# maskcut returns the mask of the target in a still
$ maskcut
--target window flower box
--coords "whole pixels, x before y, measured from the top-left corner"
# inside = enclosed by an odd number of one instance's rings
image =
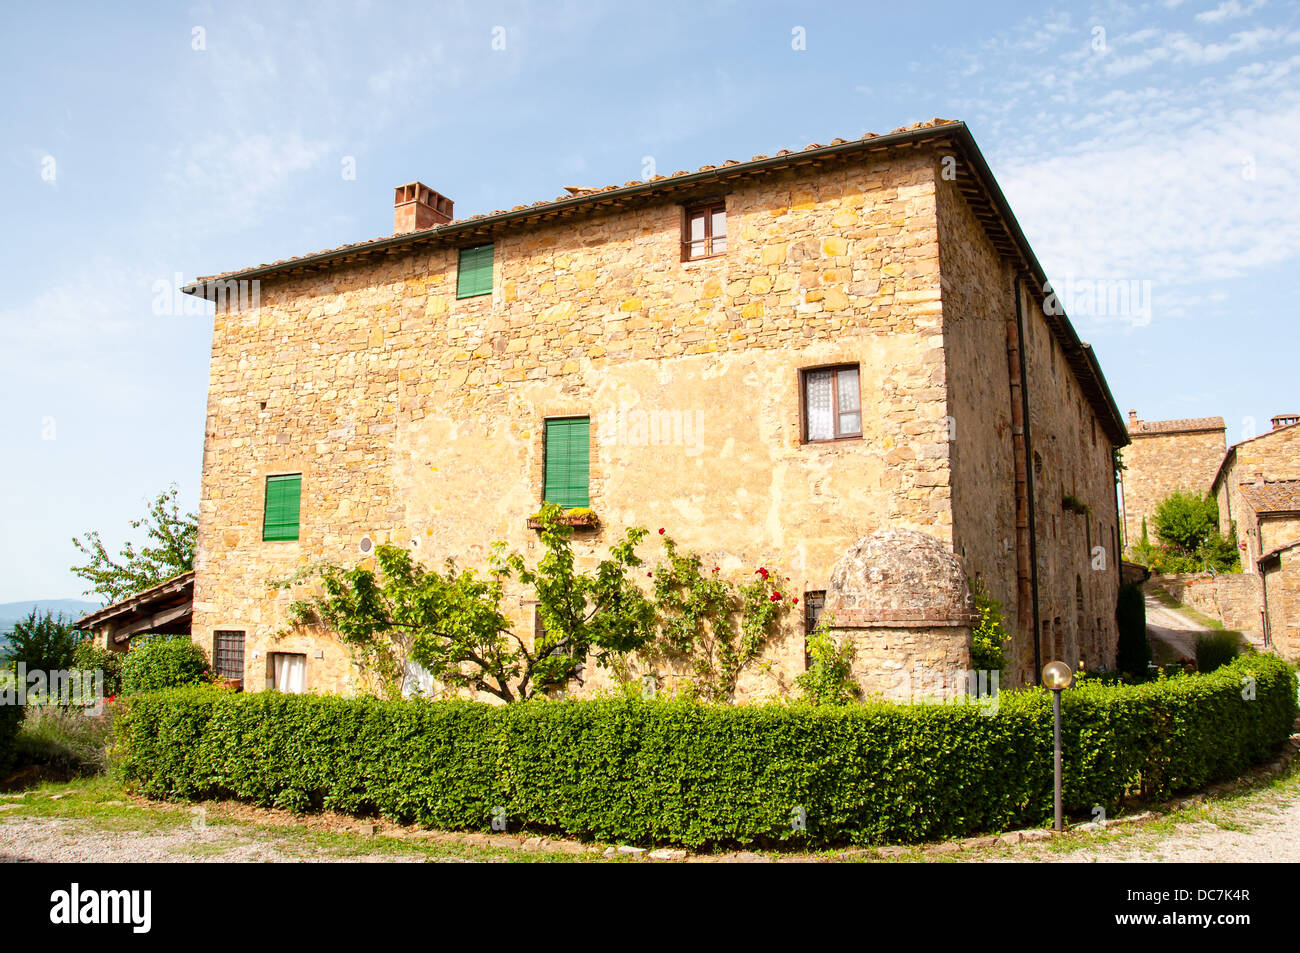
[[[569,510],[561,516],[559,521],[565,525],[582,528],[588,528],[595,527],[598,523],[598,518],[592,510],[585,508],[576,508]],[[529,529],[542,529],[544,524],[538,513],[528,518],[527,525]]]

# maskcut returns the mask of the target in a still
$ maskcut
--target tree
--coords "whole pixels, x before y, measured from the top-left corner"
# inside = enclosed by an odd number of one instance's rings
[[[1145,599],[1140,584],[1128,583],[1120,587],[1117,600],[1116,617],[1119,635],[1117,650],[1117,667],[1119,671],[1137,677],[1145,677],[1151,656],[1151,651],[1146,632]]]
[[[702,572],[697,554],[678,554],[671,538],[662,536],[667,558],[646,575],[654,578],[652,598],[633,581],[633,572],[644,565],[635,548],[649,533],[644,527],[629,528],[591,572],[577,570],[571,544],[572,531],[560,507],[547,503],[539,515],[543,553],[535,566],[496,543],[486,574],[460,569],[450,559],[439,572],[416,563],[409,552],[391,544],[377,547],[374,562],[347,568],[321,563],[275,584],[283,589],[314,581],[321,592],[291,603],[291,626],[323,626],[335,631],[352,652],[354,662],[390,697],[400,693],[408,661],[419,665],[444,686],[489,693],[506,702],[525,700],[574,680],[582,682],[588,659],[627,680],[630,658],[684,660],[693,675],[692,694],[711,700],[730,700],[739,672],[755,658],[775,628],[784,604],[770,572],[760,567],[753,582],[739,587]],[[506,581],[513,577],[536,594],[538,626],[530,639],[517,634],[501,608]]]
[[[9,638],[11,646],[10,652],[11,664],[24,663],[29,671],[42,671],[47,673],[58,670],[69,670],[73,668],[74,653],[78,645],[85,637],[83,633],[75,629],[72,622],[61,615],[56,617],[48,611],[43,617],[38,616],[38,610],[34,608],[26,619],[16,622]]]
[[[129,522],[132,529],[145,528],[147,542],[137,551],[131,542],[127,542],[116,559],[109,555],[97,531],[86,534],[84,542],[74,536],[73,543],[89,560],[84,566],[73,566],[72,571],[92,584],[87,594],[97,593],[108,603],[115,602],[156,585],[193,568],[197,533],[197,514],[181,512],[178,501],[179,488],[174,483],[153,501],[145,517]]]
[[[1209,570],[1220,572],[1240,571],[1239,558],[1235,541],[1222,535],[1218,530],[1218,506],[1213,496],[1176,492],[1167,497],[1158,505],[1153,521],[1156,535],[1162,545],[1158,548],[1146,545],[1145,534],[1137,555],[1146,559],[1153,570],[1160,572],[1191,572]]]
[[[643,647],[653,635],[653,605],[628,578],[630,570],[641,565],[634,548],[647,530],[631,528],[591,573],[576,571],[570,541],[573,529],[562,521],[562,509],[550,503],[539,514],[544,555],[534,570],[517,553],[505,555],[502,543],[496,545],[487,575],[459,569],[449,558],[442,573],[413,562],[409,552],[388,544],[376,549],[377,573],[363,564],[347,570],[327,563],[278,584],[283,588],[316,576],[324,594],[293,602],[289,613],[293,626],[323,624],[336,631],[352,649],[356,662],[375,677],[385,695],[399,694],[407,660],[418,664],[446,686],[487,692],[506,702],[524,700],[579,676],[588,653],[600,664]],[[505,582],[513,573],[536,590],[541,629],[530,642],[515,633],[501,608]]]

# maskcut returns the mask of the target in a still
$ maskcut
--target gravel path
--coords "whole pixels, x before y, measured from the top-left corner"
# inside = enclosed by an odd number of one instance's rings
[[[106,831],[87,821],[61,818],[34,818],[0,815],[0,862],[294,862],[308,860],[315,862],[421,862],[422,856],[367,855],[341,856],[324,851],[302,851],[286,844],[266,831],[234,826],[208,827],[196,830],[186,826],[160,831]]]
[[[1145,594],[1147,632],[1149,639],[1157,641],[1167,650],[1167,654],[1173,660],[1196,657],[1196,640],[1200,636],[1213,631],[1198,623],[1182,613],[1163,605],[1150,594]]]
[[[1172,829],[1133,827],[1113,840],[1064,851],[1042,844],[1022,845],[1008,860],[1039,862],[1300,862],[1300,782],[1294,777],[1279,788],[1267,789],[1227,803],[1208,802],[1195,812],[1203,817],[1175,824]]]

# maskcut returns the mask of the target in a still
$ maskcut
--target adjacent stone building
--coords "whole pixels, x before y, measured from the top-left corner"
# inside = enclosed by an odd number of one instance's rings
[[[1209,489],[1218,504],[1221,531],[1227,534],[1235,524],[1239,541],[1245,545],[1242,556],[1243,570],[1258,572],[1257,562],[1266,552],[1300,538],[1300,504],[1297,500],[1297,488],[1300,484],[1300,423],[1294,415],[1281,415],[1273,418],[1273,430],[1236,443],[1225,453],[1210,482]]]
[[[1148,523],[1148,537],[1154,539],[1154,527],[1151,520],[1160,502],[1174,492],[1205,494],[1224,455],[1226,445],[1224,421],[1222,417],[1211,417],[1150,421],[1138,420],[1137,410],[1129,410],[1128,432],[1131,443],[1122,450],[1121,497],[1124,547],[1129,547],[1141,541],[1144,521]]]
[[[287,593],[267,587],[313,561],[357,562],[383,541],[411,547],[422,561],[482,565],[494,540],[526,553],[538,551],[528,519],[545,499],[593,511],[596,523],[576,536],[578,558],[592,561],[627,525],[661,526],[736,580],[766,564],[789,576],[788,591],[813,607],[839,598],[831,570],[873,533],[903,531],[918,561],[937,566],[934,546],[1002,602],[1012,637],[1008,682],[1029,682],[1050,657],[1113,666],[1119,535],[1113,452],[1129,439],[1094,355],[1057,308],[1045,307],[1045,277],[965,125],[937,120],[894,132],[570,194],[506,211],[454,221],[451,201],[419,182],[397,189],[393,235],[199,281],[185,290],[216,301],[191,635],[218,658],[238,659],[246,689],[357,691],[345,647],[327,635],[285,631]],[[968,592],[916,598],[917,618],[856,616],[858,629],[910,629],[910,640],[862,642],[864,667],[895,650],[897,665],[961,666],[969,656],[950,643],[954,627],[969,640]],[[740,685],[746,699],[786,693],[805,666],[805,618],[791,612],[782,635]],[[512,590],[510,608],[522,634],[534,631],[531,593]]]

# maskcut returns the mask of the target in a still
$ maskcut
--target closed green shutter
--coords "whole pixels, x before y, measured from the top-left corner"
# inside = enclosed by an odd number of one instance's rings
[[[584,418],[553,419],[545,421],[545,465],[544,500],[568,508],[589,507],[589,455],[590,419]]]
[[[268,476],[266,483],[263,540],[268,541],[299,540],[299,522],[301,487],[301,474]]]
[[[489,244],[472,248],[461,249],[459,260],[457,298],[464,298],[492,293],[493,284],[493,260],[494,246]]]

